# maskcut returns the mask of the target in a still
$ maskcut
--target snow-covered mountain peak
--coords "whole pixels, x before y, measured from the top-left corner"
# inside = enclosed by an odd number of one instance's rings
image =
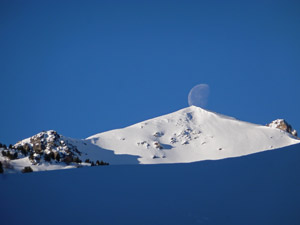
[[[206,123],[210,121],[213,121],[215,117],[216,118],[227,119],[236,120],[235,118],[216,113],[196,106],[190,106],[182,109],[172,113],[161,116],[151,119],[132,125],[132,127],[140,127],[144,128],[148,123],[160,125],[170,124],[176,124],[176,126],[187,126],[185,127],[192,126],[197,127],[198,125]],[[164,128],[163,128],[160,126],[160,129],[166,129]],[[168,128],[168,126],[165,127]]]
[[[163,116],[141,122],[131,126],[94,135],[86,139],[100,147],[106,149],[111,150],[116,154],[128,154],[138,156],[139,163],[163,163],[190,162],[211,159],[219,159],[244,155],[294,144],[300,142],[292,138],[284,131],[242,121],[194,106],[191,106]]]

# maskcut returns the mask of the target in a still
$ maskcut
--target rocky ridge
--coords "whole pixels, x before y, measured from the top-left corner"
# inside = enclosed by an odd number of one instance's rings
[[[98,160],[95,162],[89,159],[82,160],[83,153],[79,150],[77,146],[72,143],[65,137],[52,130],[41,132],[31,137],[16,143],[15,145],[10,145],[8,146],[0,144],[0,161],[2,161],[2,169],[10,170],[12,171],[14,169],[13,162],[27,159],[27,165],[22,170],[22,172],[32,172],[31,166],[37,167],[42,166],[46,164],[51,166],[52,165],[65,167],[76,168],[84,166],[108,165],[108,163]]]
[[[294,129],[292,127],[286,120],[282,119],[277,119],[271,122],[272,123],[267,124],[268,127],[275,128],[282,130],[289,133],[294,136],[297,137],[297,131]]]

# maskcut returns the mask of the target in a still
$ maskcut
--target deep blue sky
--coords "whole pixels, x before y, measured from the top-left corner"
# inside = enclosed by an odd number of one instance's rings
[[[30,1],[0,0],[0,82],[1,86],[0,103],[0,142],[8,144],[30,136],[43,130],[54,129],[63,135],[78,138],[84,138],[96,133],[127,126],[140,121],[175,111],[188,106],[187,97],[190,89],[198,83],[209,83],[211,92],[207,108],[211,110],[251,122],[265,124],[277,118],[286,118],[296,129],[300,130],[299,104],[300,58],[300,1],[161,1]]]

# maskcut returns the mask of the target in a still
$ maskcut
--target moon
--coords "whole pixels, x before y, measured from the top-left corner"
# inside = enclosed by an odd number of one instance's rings
[[[208,100],[208,98],[210,91],[209,85],[205,84],[199,84],[195,86],[190,90],[190,91],[188,95],[188,102],[189,106],[197,106],[202,108],[206,107]]]

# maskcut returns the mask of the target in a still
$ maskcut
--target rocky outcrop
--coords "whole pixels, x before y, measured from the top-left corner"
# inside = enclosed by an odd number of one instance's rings
[[[68,164],[73,163],[71,162],[78,163],[82,162],[78,159],[81,153],[76,146],[75,147],[55,131],[51,130],[50,131],[42,132],[30,138],[29,141],[21,141],[14,145],[14,148],[21,150],[27,149],[26,152],[30,155],[29,159],[34,163],[39,163],[43,157],[47,161],[54,160],[64,162]]]
[[[42,170],[46,170],[52,166],[55,168],[76,168],[84,166],[95,166],[109,165],[108,163],[97,160],[96,165],[94,161],[82,162],[87,159],[87,154],[80,151],[77,146],[76,142],[70,138],[65,137],[52,130],[41,132],[33,136],[8,147],[5,145],[0,144],[0,162],[2,166],[0,166],[0,174],[1,172],[1,167],[4,173],[16,172],[18,171],[23,173],[41,170],[37,167],[42,167]],[[19,164],[20,165],[25,166],[21,171]],[[18,165],[15,169],[13,165]]]
[[[288,122],[283,119],[278,119],[273,121],[269,124],[267,124],[268,127],[277,128],[287,132],[291,134],[296,137],[297,137],[297,131],[294,129],[292,127]]]

